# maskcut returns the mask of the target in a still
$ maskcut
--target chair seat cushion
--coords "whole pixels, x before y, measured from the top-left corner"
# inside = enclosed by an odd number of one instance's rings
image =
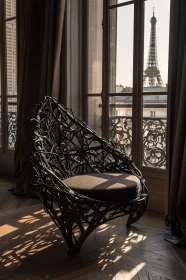
[[[80,175],[71,177],[62,181],[73,190],[81,194],[89,197],[95,199],[105,201],[118,201],[127,202],[131,200],[136,198],[139,193],[141,189],[141,184],[139,178],[135,176],[129,174],[111,173],[90,173],[92,174]]]

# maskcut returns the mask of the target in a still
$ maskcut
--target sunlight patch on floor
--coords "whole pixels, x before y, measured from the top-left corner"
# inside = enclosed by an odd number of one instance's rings
[[[10,225],[9,224],[5,224],[5,225],[0,226],[0,237],[2,237],[17,230],[18,230],[18,228]]]

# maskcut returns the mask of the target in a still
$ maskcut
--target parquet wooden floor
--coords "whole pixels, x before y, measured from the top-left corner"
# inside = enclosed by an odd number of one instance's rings
[[[18,197],[11,195],[11,193],[7,190],[10,189],[13,185],[14,187],[15,182],[14,179],[8,179],[5,177],[0,177],[0,215],[2,216],[4,212],[11,211],[11,209],[14,214],[14,211],[20,209],[18,208],[26,207],[32,205],[38,204],[40,202],[36,199],[34,198],[28,199],[23,198],[25,197]]]
[[[186,257],[186,248],[173,247],[163,239],[164,227],[164,219],[162,215],[146,212],[145,216],[137,223],[127,229],[125,225],[126,221],[125,217],[119,218],[99,227],[86,241],[79,256],[70,258],[66,254],[67,249],[60,233],[49,217],[43,210],[42,205],[36,201],[31,199],[17,198],[7,193],[8,181],[5,188],[0,190],[1,197],[0,206],[0,280],[45,280],[49,279],[58,280],[134,280],[186,280],[186,273],[185,269]],[[12,205],[2,206],[3,194]]]

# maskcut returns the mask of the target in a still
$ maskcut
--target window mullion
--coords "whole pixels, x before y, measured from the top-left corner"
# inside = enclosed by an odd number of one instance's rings
[[[83,107],[82,113],[82,117],[85,122],[88,123],[88,62],[89,64],[88,57],[88,50],[89,46],[88,41],[88,34],[89,14],[89,4],[87,0],[83,0],[82,3],[83,3],[82,10],[83,15],[82,20],[82,31],[83,35],[82,48],[82,59],[84,56],[84,60],[82,62],[82,83],[83,97],[83,101],[82,99],[83,104],[82,109]]]
[[[138,161],[138,125],[137,121],[138,111],[138,101],[139,97],[138,88],[138,47],[139,41],[138,32],[139,12],[139,7],[138,2],[140,1],[135,1],[134,6],[134,31],[133,38],[134,42],[133,57],[133,94],[132,115],[132,158],[133,162],[137,165]]]
[[[142,162],[142,155],[143,135],[143,105],[142,100],[143,78],[143,70],[144,50],[144,1],[138,0],[139,4],[138,2],[139,8],[138,6],[139,12],[138,32],[138,41],[139,39],[138,46],[138,109],[139,107],[138,114],[138,118],[137,116],[138,122],[138,128],[139,132],[138,141],[138,159],[137,163],[140,168],[141,168]]]
[[[109,95],[108,97],[109,88],[110,70],[109,72],[110,58],[110,53],[109,55],[110,49],[110,40],[109,36],[110,32],[109,17],[109,11],[108,7],[109,5],[109,1],[107,0],[103,0],[103,61],[102,90],[101,96],[102,98],[102,136],[107,139],[109,139]]]
[[[132,118],[133,123],[132,128],[133,128],[132,133],[133,138],[132,145],[132,158],[134,162],[138,166],[140,166],[141,160],[141,153],[142,131],[142,114],[141,93],[143,77],[143,47],[144,29],[143,16],[144,11],[143,4],[144,6],[143,1],[139,0],[136,0],[134,6],[134,43],[133,58],[134,56],[133,65],[133,90],[134,94],[133,101],[133,120]]]

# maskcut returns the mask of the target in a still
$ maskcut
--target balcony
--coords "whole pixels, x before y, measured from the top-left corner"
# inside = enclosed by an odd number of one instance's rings
[[[143,137],[142,148],[142,165],[144,166],[160,168],[165,169],[166,165],[166,145],[167,123],[167,118],[143,118],[143,128],[142,133]],[[114,117],[110,117],[109,132],[110,130],[110,140],[114,142],[119,150],[126,153],[130,158],[132,155],[132,117],[124,116],[118,116]],[[8,108],[10,108],[8,114],[8,150],[15,150],[16,133],[17,111],[17,102],[8,102]]]
[[[17,96],[13,95],[9,95],[7,98],[8,102],[7,100],[6,113],[4,110],[1,115],[1,113],[1,111],[0,111],[0,147],[3,147],[3,143],[6,143],[6,148],[9,150],[14,150],[15,148],[16,137],[17,119]],[[7,116],[7,118],[5,118],[5,122],[2,122],[2,118],[3,119],[1,116],[3,114]],[[1,107],[0,105],[0,107],[1,110]],[[0,103],[1,106],[1,102]]]
[[[167,118],[150,118],[145,117],[143,120],[143,126],[142,133],[143,137],[142,144],[142,166],[154,167],[164,169],[166,168],[166,145],[167,123]],[[110,140],[114,142],[119,150],[126,153],[130,158],[132,155],[132,117],[124,116],[117,116],[113,117],[110,117],[109,131],[110,133]]]
[[[8,112],[8,149],[13,150],[15,149],[16,135],[17,118],[17,112]]]
[[[143,137],[142,146],[142,166],[154,167],[164,169],[166,168],[166,144],[167,122],[166,118],[150,118],[145,117],[143,120],[143,126],[142,133]],[[119,150],[126,153],[130,158],[132,155],[132,117],[124,116],[115,116],[109,118],[109,122],[110,140],[114,142]],[[15,150],[16,133],[17,111],[17,101],[12,101],[8,100],[8,116],[7,120],[8,124],[7,136],[8,142],[8,150]]]

